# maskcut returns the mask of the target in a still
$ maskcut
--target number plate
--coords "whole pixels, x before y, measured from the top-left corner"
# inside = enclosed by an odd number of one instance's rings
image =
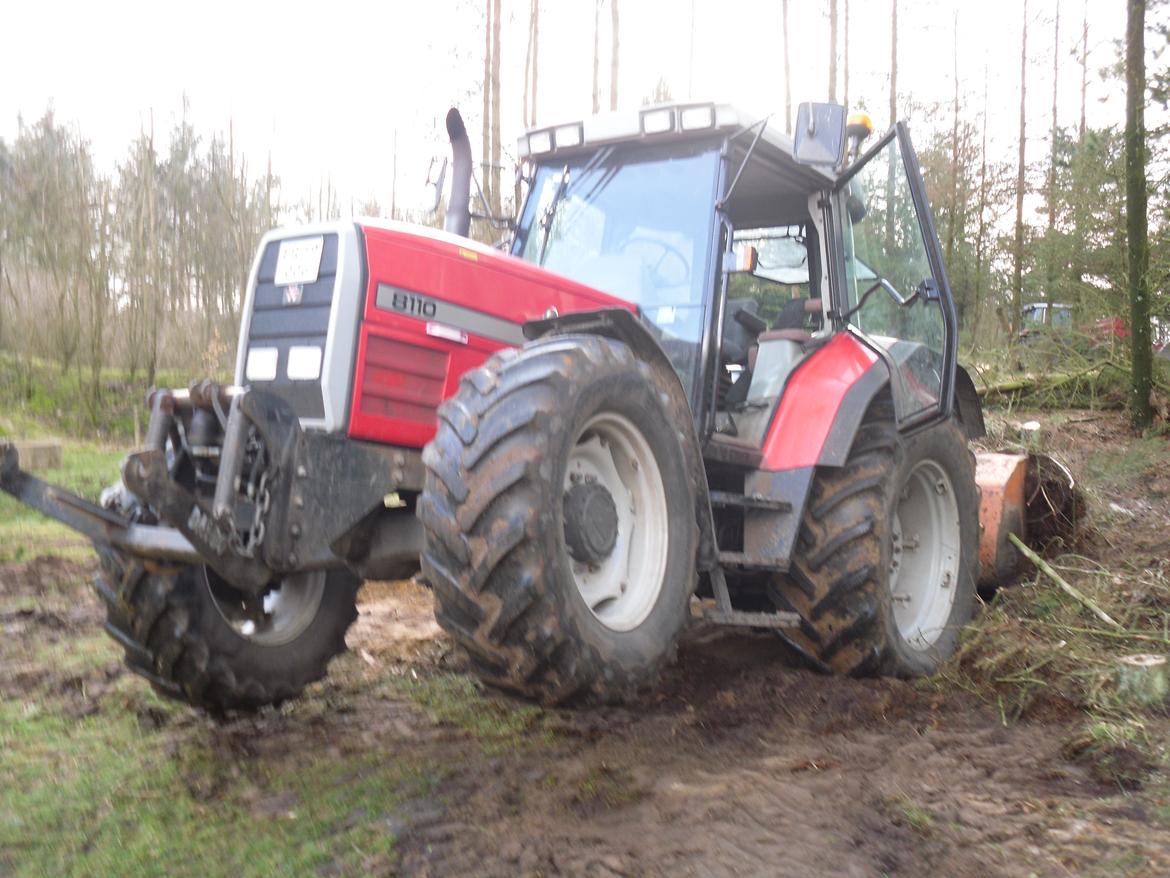
[[[311,238],[282,241],[279,246],[274,282],[276,286],[313,283],[318,277],[323,247],[323,235]]]

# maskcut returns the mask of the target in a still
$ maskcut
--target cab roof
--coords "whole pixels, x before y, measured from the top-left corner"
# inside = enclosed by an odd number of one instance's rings
[[[619,144],[664,144],[711,139],[713,134],[721,134],[729,139],[729,173],[735,175],[762,125],[763,129],[740,178],[728,208],[733,215],[738,214],[737,224],[765,224],[776,213],[778,197],[790,202],[783,212],[800,214],[806,210],[804,195],[830,187],[837,177],[831,170],[800,164],[795,160],[792,140],[771,117],[756,117],[729,104],[713,103],[668,102],[631,110],[613,112],[531,129],[518,139],[518,157],[536,162],[553,162],[596,150],[599,146]]]

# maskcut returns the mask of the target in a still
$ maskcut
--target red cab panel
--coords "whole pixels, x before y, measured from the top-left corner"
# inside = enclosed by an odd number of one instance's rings
[[[806,359],[789,378],[764,443],[762,469],[775,471],[816,465],[834,422],[848,392],[861,377],[880,358],[849,333],[840,333]]]
[[[470,240],[416,226],[394,224],[362,227],[368,276],[358,340],[349,426],[350,437],[419,448],[432,438],[437,427],[435,410],[442,401],[453,394],[461,375],[501,348],[522,344],[522,323],[547,316],[551,307],[559,314],[618,307],[633,309],[631,304]]]

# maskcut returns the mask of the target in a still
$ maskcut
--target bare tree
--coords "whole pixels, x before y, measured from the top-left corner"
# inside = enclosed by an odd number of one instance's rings
[[[1146,429],[1152,422],[1151,392],[1152,388],[1152,359],[1148,272],[1149,261],[1147,204],[1146,153],[1144,114],[1146,86],[1144,37],[1145,27],[1145,0],[1128,0],[1125,62],[1126,92],[1125,156],[1128,274],[1131,326],[1132,382],[1131,393],[1131,420],[1136,429]]]
[[[1087,63],[1088,51],[1088,24],[1087,20],[1088,0],[1085,0],[1083,13],[1081,59],[1080,57],[1082,75],[1081,82],[1081,93],[1080,116],[1078,132],[1078,143],[1083,143],[1086,129],[1086,107],[1088,76],[1088,67]]]
[[[492,143],[491,135],[492,127],[492,53],[493,49],[492,30],[494,0],[485,0],[485,37],[482,114],[482,152],[483,182],[482,187],[485,197],[490,205],[492,196],[491,189],[491,176],[489,172]]]
[[[492,195],[490,202],[492,213],[499,215],[502,209],[500,177],[501,156],[500,93],[501,17],[501,0],[493,0],[492,35],[492,59],[491,82],[492,97],[491,110],[491,162],[487,176],[490,178]]]
[[[1049,165],[1047,183],[1046,283],[1046,296],[1051,296],[1055,294],[1057,270],[1057,255],[1055,241],[1057,209],[1057,157],[1059,133],[1058,122],[1058,100],[1060,41],[1060,0],[1056,0],[1054,23],[1053,68]]]
[[[986,238],[988,195],[989,189],[987,155],[988,85],[988,69],[985,63],[984,73],[983,108],[981,127],[980,168],[979,173],[978,220],[975,245],[975,281],[973,307],[974,312],[973,325],[973,332],[978,333],[983,299],[983,280]]]
[[[898,33],[897,20],[898,0],[891,0],[891,54],[889,108],[890,123],[892,127],[897,121],[897,39]],[[894,216],[895,212],[892,208],[894,201],[894,194],[897,170],[896,157],[892,151],[889,155],[887,180],[885,222],[885,239],[887,251],[892,252],[894,248]]]
[[[953,96],[950,167],[950,198],[951,208],[948,214],[945,254],[946,265],[950,268],[953,264],[957,220],[959,212],[958,208],[959,146],[959,115],[960,91],[958,71],[958,23],[959,13],[956,7],[953,18],[953,40],[952,55],[954,92]]]
[[[592,87],[592,111],[595,115],[600,112],[599,54],[599,44],[600,12],[602,0],[594,0],[594,25]]]
[[[525,75],[523,95],[524,102],[523,119],[525,128],[536,124],[536,98],[538,50],[539,16],[539,0],[531,0],[531,4],[528,31],[528,38],[525,61]]]
[[[532,37],[531,41],[532,51],[531,107],[530,120],[532,125],[537,124],[537,94],[539,63],[539,18],[540,4],[539,0],[532,0]]]
[[[619,17],[618,0],[610,0],[611,8],[611,66],[610,89],[610,110],[617,110],[618,92],[619,52]]]
[[[1026,87],[1027,51],[1028,0],[1023,2],[1020,66],[1020,95],[1018,161],[1015,200],[1016,206],[1013,257],[1012,289],[1009,344],[1016,344],[1021,321],[1024,247],[1024,229],[1023,210],[1026,182]]]
[[[844,0],[843,8],[844,14],[843,43],[842,62],[843,60],[843,93],[842,102],[847,109],[849,105],[849,35],[850,27],[849,0]]]
[[[890,78],[889,107],[890,125],[894,125],[897,121],[897,41],[898,29],[897,24],[898,0],[891,0],[891,55]]]
[[[838,61],[837,43],[838,33],[838,13],[837,0],[829,0],[829,15],[830,29],[829,52],[829,102],[836,102],[837,95]]]
[[[785,100],[785,129],[788,134],[792,134],[792,95],[790,69],[789,35],[788,20],[788,0],[782,0],[782,35],[784,62]]]

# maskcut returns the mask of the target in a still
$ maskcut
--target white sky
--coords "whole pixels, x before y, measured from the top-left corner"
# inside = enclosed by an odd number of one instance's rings
[[[236,145],[259,172],[270,154],[287,202],[301,199],[328,177],[344,201],[375,196],[388,210],[392,187],[392,151],[397,131],[399,207],[418,203],[429,155],[446,151],[442,120],[448,105],[461,106],[478,154],[484,0],[280,2],[201,0],[194,2],[54,2],[5,4],[0,65],[0,138],[16,136],[18,113],[30,124],[52,103],[58,118],[89,139],[100,166],[112,170],[133,138],[153,120],[157,136],[176,123],[186,93],[191,122],[204,137],[233,123]],[[780,0],[694,0],[694,65],[689,74],[691,1],[621,0],[619,104],[637,107],[662,76],[677,98],[719,99],[758,113],[784,110]],[[959,15],[959,74],[965,114],[974,121],[982,111],[983,67],[989,68],[991,158],[1014,161],[1018,115],[1019,39],[1022,4],[1019,0],[899,0],[899,84],[902,94],[923,105],[952,99],[952,16]],[[539,122],[549,124],[590,114],[594,0],[541,0]],[[1088,10],[1091,71],[1111,62],[1124,31],[1124,4],[1115,0],[1061,0],[1061,124],[1076,126],[1080,101],[1079,49],[1082,15]],[[889,0],[850,0],[850,97],[867,105],[880,129],[888,121]],[[792,0],[789,5],[794,102],[827,97],[828,1]],[[1029,159],[1045,155],[1051,101],[1054,0],[1030,0]],[[502,88],[504,149],[510,155],[520,128],[528,0],[503,0]],[[1125,110],[1118,85],[1101,83],[1094,72],[1090,80],[1089,125],[1121,124]],[[609,0],[602,10],[602,103],[608,104]],[[949,125],[949,105],[937,117],[912,119],[917,138],[925,141],[925,125]]]

